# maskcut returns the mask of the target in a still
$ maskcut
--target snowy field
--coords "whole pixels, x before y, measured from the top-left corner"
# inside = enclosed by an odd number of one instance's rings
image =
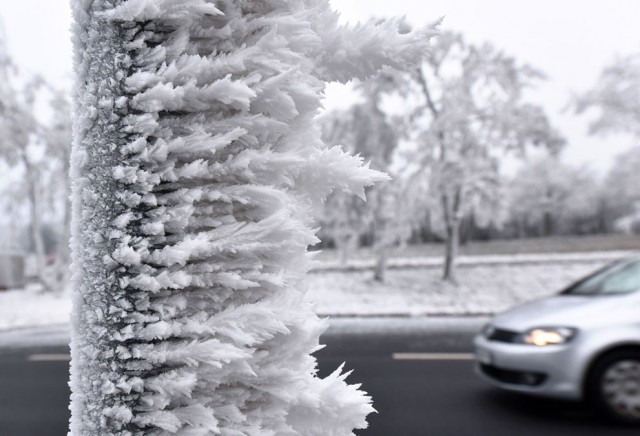
[[[524,265],[535,265],[589,263],[595,262],[597,263],[613,261],[637,253],[634,251],[615,250],[617,251],[595,252],[560,253],[535,253],[513,254],[506,255],[502,254],[492,254],[477,256],[458,256],[456,260],[457,265],[461,267],[479,266]],[[320,259],[315,263],[314,272],[347,271],[372,270],[377,262],[373,257],[354,257],[346,260],[328,259]],[[409,257],[391,257],[387,263],[389,269],[430,268],[440,269],[443,264],[443,256],[413,256]]]
[[[61,325],[68,324],[71,305],[70,294],[67,292],[56,294],[42,294],[36,287],[20,290],[0,291],[0,331],[19,328],[46,326]]]
[[[480,264],[460,267],[458,273],[459,286],[440,281],[441,271],[437,268],[392,269],[388,271],[387,281],[383,284],[372,281],[372,271],[329,271],[311,274],[308,298],[315,303],[317,312],[322,315],[359,316],[487,315],[510,308],[520,303],[556,293],[575,280],[604,265],[606,260],[586,260],[570,262]]]
[[[372,272],[366,268],[365,262],[347,265],[351,269],[337,270],[334,265],[326,264],[310,275],[310,289],[306,297],[315,304],[319,315],[372,317],[381,316],[453,316],[488,315],[511,307],[525,301],[553,294],[571,282],[608,262],[625,254],[621,252],[567,254],[542,257],[538,256],[469,256],[461,259],[462,264],[459,270],[459,286],[441,282],[437,259],[419,258],[404,262],[399,260],[394,261],[385,285],[372,281]],[[63,325],[68,323],[70,304],[69,292],[54,295],[39,293],[36,288],[0,292],[0,331],[32,327]]]

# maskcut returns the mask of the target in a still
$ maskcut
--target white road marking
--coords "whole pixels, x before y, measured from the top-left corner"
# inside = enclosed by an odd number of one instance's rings
[[[442,361],[473,360],[475,356],[471,353],[393,353],[391,357],[395,360],[431,360]]]
[[[33,354],[28,356],[28,361],[40,362],[45,361],[70,361],[71,359],[70,354]]]
[[[457,360],[474,360],[474,355],[470,353],[393,353],[391,357],[395,360],[434,360],[438,361]],[[33,354],[28,356],[28,361],[70,361],[71,359],[69,354]]]

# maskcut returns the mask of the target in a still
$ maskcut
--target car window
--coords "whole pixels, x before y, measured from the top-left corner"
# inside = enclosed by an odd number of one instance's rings
[[[628,293],[640,290],[640,259],[628,262],[618,262],[609,266],[578,282],[567,289],[562,293],[568,295],[606,295]]]

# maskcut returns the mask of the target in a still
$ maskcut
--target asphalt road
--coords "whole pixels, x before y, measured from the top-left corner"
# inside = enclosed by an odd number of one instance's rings
[[[328,347],[318,353],[321,374],[325,375],[347,360],[346,369],[355,369],[349,381],[363,383],[363,387],[373,396],[375,407],[379,413],[370,417],[370,428],[356,433],[368,436],[463,436],[467,435],[508,436],[609,436],[639,434],[640,430],[617,427],[594,418],[585,407],[579,404],[535,399],[506,393],[487,386],[473,374],[470,356],[470,332],[400,332],[390,335],[368,334],[330,335],[323,338]],[[0,350],[0,436],[58,436],[66,434],[68,418],[68,367],[66,347],[41,347],[25,349]]]
[[[473,373],[473,361],[467,360],[471,347],[471,334],[466,332],[452,333],[435,332],[431,334],[400,334],[389,336],[356,335],[325,338],[330,347],[318,353],[322,377],[346,359],[345,370],[355,369],[348,381],[363,383],[363,387],[373,398],[377,414],[370,416],[368,429],[356,432],[358,435],[375,436],[569,436],[610,436],[640,434],[640,429],[621,427],[597,419],[584,404],[534,398],[508,393],[489,386]]]

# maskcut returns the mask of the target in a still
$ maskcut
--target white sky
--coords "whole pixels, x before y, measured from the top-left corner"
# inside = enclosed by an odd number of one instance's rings
[[[444,16],[443,28],[462,32],[468,40],[478,43],[487,41],[523,62],[530,64],[546,73],[549,79],[537,88],[536,102],[544,105],[552,121],[568,139],[569,144],[564,154],[565,161],[577,164],[586,164],[600,172],[608,168],[613,156],[632,145],[631,138],[624,136],[591,137],[587,135],[588,117],[563,112],[572,94],[587,90],[595,83],[602,67],[618,56],[640,49],[640,1],[636,0],[389,0],[330,0],[335,9],[341,11],[343,20],[353,22],[365,20],[371,16],[382,17],[404,14],[414,25],[424,25]],[[339,93],[332,88],[327,106],[335,105]]]
[[[618,54],[622,55],[640,49],[640,0],[360,0],[330,0],[333,6],[342,13],[343,19],[354,22],[376,16],[406,15],[415,25],[426,24],[444,15],[443,28],[462,31],[471,42],[489,41],[509,54],[544,71],[550,79],[538,88],[535,99],[545,106],[554,124],[558,126],[569,140],[569,146],[565,153],[565,160],[572,163],[585,163],[601,172],[608,167],[613,156],[632,145],[631,139],[624,136],[612,137],[590,137],[586,134],[587,118],[561,112],[572,93],[586,90],[596,81],[600,70]],[[0,0],[0,12],[11,52],[16,62],[26,71],[42,74],[53,82],[68,85],[71,74],[71,45],[69,39],[69,29],[71,22],[68,0]],[[327,107],[339,106],[340,93],[333,90],[328,95]]]

